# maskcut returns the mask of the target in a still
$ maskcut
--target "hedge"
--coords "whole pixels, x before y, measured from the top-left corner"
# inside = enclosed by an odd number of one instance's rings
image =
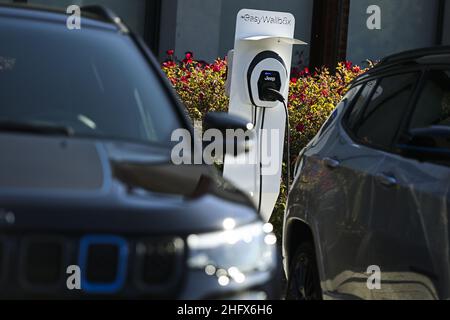
[[[306,67],[294,67],[291,72],[290,87],[288,103],[291,132],[291,163],[295,162],[297,156],[301,150],[316,134],[346,92],[349,83],[356,77],[367,70],[346,61],[339,63],[334,73],[325,67],[317,69],[312,72]],[[173,50],[168,50],[166,61],[162,63],[162,69],[185,105],[190,116],[194,120],[201,121],[206,113],[212,111],[227,111],[229,101],[225,94],[225,86],[227,67],[226,59],[219,58],[212,63],[195,60],[192,52],[187,52],[182,60],[175,59]],[[280,197],[272,215],[271,221],[274,225],[276,233],[280,234],[285,206],[286,196],[285,184],[282,182]],[[371,61],[368,66],[372,66]]]

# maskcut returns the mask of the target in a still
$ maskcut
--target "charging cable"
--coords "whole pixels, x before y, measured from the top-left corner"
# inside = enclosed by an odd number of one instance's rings
[[[285,100],[282,94],[278,91],[272,88],[266,88],[264,91],[265,95],[282,103],[284,107],[286,117],[287,137],[285,144],[286,145],[287,157],[287,171],[286,192],[286,196],[288,196],[290,187],[291,172],[290,155],[290,131],[289,114],[287,105]]]
[[[259,190],[258,213],[261,213],[262,199],[262,189],[263,184],[262,173],[263,166],[262,165],[262,152],[263,144],[262,140],[263,134],[265,115],[265,111],[266,112],[265,108],[263,108],[261,117],[260,137],[259,152],[260,150],[259,157],[259,179],[260,177]]]

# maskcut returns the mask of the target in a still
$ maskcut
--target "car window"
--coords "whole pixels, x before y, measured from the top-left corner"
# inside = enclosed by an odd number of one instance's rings
[[[382,79],[376,87],[366,108],[363,109],[361,116],[354,128],[356,136],[364,143],[383,148],[389,148],[407,111],[409,101],[419,76],[419,73],[406,73],[404,74],[389,76]]]
[[[376,80],[372,80],[364,84],[364,88],[362,89],[360,94],[354,103],[354,104],[351,110],[346,119],[346,124],[348,128],[353,129],[357,123],[357,122],[360,117],[364,107],[366,104],[370,95],[374,88],[376,84]]]
[[[157,74],[151,68],[132,40],[126,35],[97,28],[83,28],[74,32],[51,23],[23,21],[20,25],[9,18],[0,19],[0,106],[0,121],[47,123],[51,125],[70,127],[75,135],[103,138],[114,138],[137,141],[168,144],[173,130],[181,126],[178,116],[162,86]]]
[[[359,91],[362,85],[358,85],[349,89],[336,107],[322,127],[319,134],[320,135],[327,130],[328,126],[329,127],[336,117],[338,112],[337,112],[340,108],[344,108],[344,111],[347,105],[352,103]]]
[[[423,128],[431,126],[450,126],[450,70],[434,70],[429,72],[424,86],[417,101],[417,103],[412,116],[410,124],[410,129],[414,129]]]
[[[347,105],[352,103],[357,95],[360,89],[361,89],[361,85],[357,85],[357,86],[350,88],[347,92],[342,99],[340,103],[341,104]]]
[[[341,109],[345,112],[347,105],[351,104],[353,100],[354,100],[358,93],[361,88],[361,85],[356,85],[358,86],[351,87],[344,96],[325,122],[319,131],[316,137],[317,138],[321,137],[332,124],[335,119],[336,119],[338,114]]]

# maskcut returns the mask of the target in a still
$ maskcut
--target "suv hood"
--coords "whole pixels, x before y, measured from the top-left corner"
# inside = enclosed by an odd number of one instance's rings
[[[43,213],[37,218],[25,220],[33,222],[33,226],[58,220],[65,215],[66,225],[86,225],[79,219],[84,213],[89,215],[91,220],[104,214],[102,222],[94,225],[106,227],[113,217],[122,221],[125,212],[129,219],[135,214],[139,215],[140,224],[131,226],[130,219],[123,227],[130,225],[130,230],[141,229],[145,230],[178,229],[185,224],[186,219],[191,219],[200,230],[221,227],[222,218],[231,217],[246,223],[256,219],[255,211],[248,197],[221,178],[214,168],[202,165],[173,165],[170,160],[170,149],[166,147],[135,144],[127,142],[40,136],[24,134],[0,134],[0,149],[2,153],[0,160],[0,210],[14,210],[24,215],[39,211]],[[59,212],[57,217],[43,218],[54,211]],[[180,214],[183,221],[176,222]],[[69,213],[79,212],[75,217]],[[113,228],[120,221],[115,221]],[[156,219],[148,219],[149,215]]]

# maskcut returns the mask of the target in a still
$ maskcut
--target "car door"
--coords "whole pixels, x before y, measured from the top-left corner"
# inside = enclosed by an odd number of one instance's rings
[[[393,297],[402,299],[415,298],[425,299],[442,298],[449,298],[449,226],[448,222],[450,174],[449,161],[444,159],[430,159],[422,158],[418,160],[400,155],[389,154],[377,168],[377,174],[382,178],[375,191],[377,198],[389,199],[394,210],[387,212],[380,211],[373,229],[381,235],[373,245],[381,247],[380,251],[372,254],[383,255],[383,259],[376,259],[382,263],[381,268],[384,288],[390,290]],[[405,142],[410,130],[426,128],[432,126],[450,126],[450,67],[430,69],[425,75],[415,103],[402,129],[398,135],[399,145]],[[447,145],[442,152],[449,154],[450,150]]]
[[[391,217],[398,209],[395,200],[396,196],[387,187],[385,192],[379,193],[378,186],[385,189],[385,185],[390,183],[388,175],[380,175],[380,167],[389,155],[391,145],[406,114],[420,75],[417,71],[397,74],[389,74],[367,83],[360,96],[354,105],[343,118],[342,127],[337,126],[336,137],[323,142],[323,148],[318,146],[316,157],[320,159],[322,176],[320,188],[316,189],[318,200],[314,208],[321,237],[320,241],[324,258],[324,271],[328,280],[326,289],[337,295],[368,299],[374,298],[374,292],[367,287],[368,276],[367,271],[370,266],[390,266],[388,257],[383,252],[390,244],[387,237],[380,237],[380,232],[383,236],[384,217]],[[325,193],[324,181],[333,186]]]
[[[356,115],[369,99],[376,84],[376,79],[356,86],[349,91],[337,108],[337,120],[330,124],[326,130],[322,129],[320,134],[310,145],[304,153],[302,168],[296,184],[291,193],[290,197],[297,207],[298,211],[305,212],[307,220],[314,230],[319,262],[319,271],[322,275],[322,288],[325,294],[331,296],[352,294],[353,265],[356,254],[361,237],[361,230],[354,225],[358,218],[353,216],[353,211],[364,203],[354,203],[355,196],[369,187],[368,178],[371,174],[370,167],[371,158],[378,156],[371,149],[359,146],[352,141],[339,123],[343,113],[352,105]]]
[[[376,151],[377,155],[371,162],[372,175],[368,181],[369,186],[356,202],[366,203],[353,213],[358,218],[354,226],[362,231],[361,241],[355,255],[354,266],[355,278],[368,279],[367,269],[372,265],[381,272],[381,288],[371,289],[365,285],[359,287],[359,292],[364,298],[379,299],[431,299],[436,297],[436,291],[427,275],[430,268],[430,260],[423,247],[425,235],[421,231],[421,222],[417,215],[411,214],[417,200],[411,197],[409,186],[406,181],[399,181],[404,176],[403,171],[416,172],[416,178],[423,180],[424,176],[395,154],[393,148],[393,142],[399,133],[399,129],[409,113],[422,72],[418,71],[382,76],[376,91],[352,130],[354,137],[361,145]]]

